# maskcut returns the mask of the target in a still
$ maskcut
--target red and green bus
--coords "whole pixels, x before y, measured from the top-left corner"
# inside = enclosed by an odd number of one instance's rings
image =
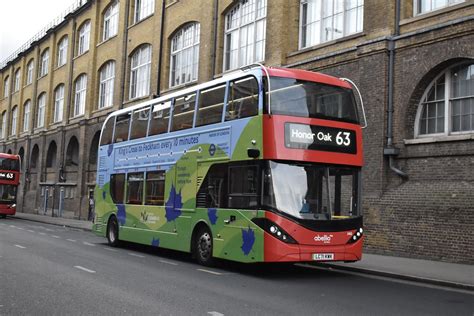
[[[19,184],[20,174],[20,156],[10,154],[0,153],[0,217],[4,218],[8,215],[16,215],[16,207],[17,189]]]
[[[356,261],[361,259],[363,235],[361,200],[361,168],[363,164],[362,137],[356,102],[351,85],[344,80],[313,72],[256,65],[242,69],[218,79],[176,92],[109,114],[102,128],[98,157],[97,183],[95,190],[96,216],[93,232],[108,238],[109,245],[117,245],[121,240],[192,253],[201,264],[210,265],[215,257],[244,263],[269,262]]]

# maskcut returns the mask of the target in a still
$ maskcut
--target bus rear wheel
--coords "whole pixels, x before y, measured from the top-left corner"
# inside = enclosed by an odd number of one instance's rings
[[[206,266],[212,266],[214,261],[212,256],[213,248],[213,242],[211,233],[207,227],[201,227],[195,236],[194,241],[194,254],[199,264]]]
[[[113,216],[109,219],[107,227],[107,237],[109,245],[113,247],[117,247],[119,244],[119,231],[117,217]]]

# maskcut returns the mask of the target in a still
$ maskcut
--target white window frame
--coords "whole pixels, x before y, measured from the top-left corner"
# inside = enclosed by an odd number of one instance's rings
[[[17,69],[15,72],[14,83],[14,92],[16,92],[20,90],[21,82],[21,69]]]
[[[24,105],[23,124],[23,132],[28,132],[29,130],[29,123],[31,107],[31,101],[29,100],[27,100]]]
[[[465,2],[465,0],[444,0],[445,4],[444,4],[437,6],[437,1],[440,1],[438,0],[413,0],[414,2],[413,4],[414,16],[421,15],[435,11],[451,6]],[[423,3],[426,3],[426,7],[425,9]]]
[[[267,4],[267,0],[241,0],[225,15],[224,50],[224,63],[223,67],[224,71],[228,71],[236,69],[243,66],[257,62],[263,62],[265,58],[266,28]]]
[[[17,133],[16,129],[17,130],[18,112],[18,107],[17,105],[13,107],[12,112],[12,121],[10,134],[11,136],[15,136]]]
[[[1,135],[2,139],[5,139],[6,137],[6,133],[7,117],[7,113],[5,110],[2,114],[2,120],[1,131]]]
[[[152,49],[151,45],[147,44],[142,46],[137,49],[131,57],[130,78],[130,87],[129,98],[130,100],[142,97],[149,95],[150,85],[150,80]]]
[[[73,117],[77,117],[85,114],[85,107],[87,91],[87,76],[86,74],[82,74],[76,79],[75,84],[74,106]]]
[[[452,131],[453,127],[452,110],[452,101],[463,99],[471,99],[474,103],[474,95],[470,95],[454,98],[453,99],[452,84],[452,78],[451,71],[455,68],[463,65],[467,67],[469,66],[474,67],[474,64],[457,64],[448,68],[438,75],[430,84],[425,91],[418,105],[416,117],[414,126],[415,128],[414,134],[416,138],[430,138],[443,137],[467,134],[474,134],[474,124],[471,130],[459,131]],[[421,117],[423,113],[424,106],[428,103],[436,101],[427,101],[428,94],[439,79],[444,76],[444,100],[440,99],[437,102],[444,102],[444,128],[443,132],[431,133],[426,133],[424,134],[420,133]]]
[[[64,98],[64,84],[59,84],[61,85],[57,86],[54,92],[55,101],[54,102],[54,113],[53,122],[56,123],[61,122],[63,118]]]
[[[67,55],[68,41],[68,37],[66,36],[64,36],[60,41],[58,44],[57,63],[57,67],[60,67],[66,64],[67,60]]]
[[[31,84],[33,80],[34,62],[34,60],[29,60],[31,61],[27,64],[27,68],[26,85],[27,85]]]
[[[197,81],[198,77],[199,56],[200,36],[200,23],[192,23],[186,25],[180,29],[172,39],[171,41],[170,64],[170,87],[180,86],[186,83]]]
[[[338,0],[300,0],[299,44],[299,49],[303,49],[335,40],[359,33],[363,31],[364,15],[364,0],[352,0],[352,7],[350,1]],[[315,27],[313,35],[309,30],[308,25],[314,25]],[[343,30],[336,31],[337,18],[339,20],[339,26]],[[326,23],[330,23],[331,27],[331,31],[327,31],[328,27],[323,27]],[[355,25],[351,25],[349,18],[354,17]],[[311,10],[310,6],[314,7],[314,12],[308,12]],[[311,15],[314,19],[305,21],[305,19],[309,19]]]
[[[41,55],[41,60],[39,76],[42,77],[47,75],[49,70],[49,49],[46,49]]]
[[[10,80],[9,76],[7,76],[4,81],[3,97],[6,98],[10,97],[9,96],[10,90],[9,82]]]
[[[106,107],[109,107],[113,105],[114,84],[115,72],[115,61],[109,61],[103,65],[100,70],[99,77],[99,92],[98,109],[102,109]]]
[[[87,21],[83,23],[78,32],[78,47],[77,56],[79,56],[85,53],[89,50],[90,40],[90,34],[91,24],[90,20],[87,20]]]
[[[155,9],[155,0],[135,0],[134,24],[140,21],[153,14]]]
[[[103,18],[103,32],[102,37],[103,41],[105,41],[116,35],[118,31],[118,27],[119,7],[119,3],[120,2],[116,1],[109,5],[109,6],[105,12]]]
[[[39,95],[37,103],[38,103],[37,123],[35,127],[40,128],[44,127],[45,121],[45,117],[46,97],[46,93],[43,93]]]

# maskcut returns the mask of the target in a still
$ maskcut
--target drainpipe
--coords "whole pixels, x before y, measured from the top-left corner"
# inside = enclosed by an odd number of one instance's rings
[[[125,10],[124,36],[122,43],[122,57],[121,66],[122,64],[121,81],[119,82],[125,83],[128,59],[127,59],[128,37],[129,29],[128,31],[130,16],[130,1],[128,0],[126,1]],[[120,94],[119,109],[123,109],[124,107],[125,92],[125,88],[124,86],[121,90],[120,88]]]
[[[389,160],[389,168],[397,174],[404,179],[408,179],[408,175],[396,167],[394,163],[395,157],[399,155],[400,149],[393,146],[393,119],[394,105],[393,99],[394,77],[395,44],[395,39],[399,34],[400,10],[401,0],[396,0],[395,34],[390,37],[388,45],[389,55],[388,83],[388,93],[387,126],[387,143],[384,149],[384,156],[388,156]]]
[[[213,38],[213,46],[211,58],[212,65],[211,66],[211,79],[213,79],[215,75],[216,66],[217,58],[217,42],[218,22],[218,4],[219,0],[215,0],[214,3],[214,7],[213,28],[214,35]]]
[[[166,1],[162,0],[161,16],[160,27],[160,41],[159,48],[158,67],[157,88],[156,92],[155,97],[159,97],[160,95],[161,82],[162,64],[163,49],[164,39],[163,40],[164,34],[165,13],[166,7]]]

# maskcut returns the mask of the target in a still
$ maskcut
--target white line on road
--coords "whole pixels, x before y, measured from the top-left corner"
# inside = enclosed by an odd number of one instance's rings
[[[61,237],[56,235],[51,235],[51,237],[58,239],[62,238]]]
[[[145,258],[145,256],[137,254],[131,253],[129,251],[128,255],[141,258]]]
[[[15,227],[20,230],[24,230],[26,229],[19,227]]]
[[[76,242],[76,240],[72,239],[65,239],[68,241],[72,242]]]
[[[179,264],[172,262],[163,260],[159,260],[160,262],[166,264],[173,265],[177,266]]]
[[[221,275],[223,274],[218,272],[202,269],[196,269],[199,271],[208,273],[216,275]]]
[[[46,228],[46,231],[53,232],[51,231],[55,231],[54,230]]]
[[[103,249],[113,252],[117,252],[118,250],[107,247],[103,247]]]
[[[26,249],[26,247],[19,245],[15,245],[15,247],[17,247],[21,249]]]
[[[81,266],[75,266],[73,267],[81,270],[82,270],[86,272],[92,273],[96,273],[96,271],[85,268]]]
[[[207,312],[207,314],[209,314],[213,316],[224,316],[224,314],[214,311],[210,311],[212,312]]]
[[[27,230],[28,232],[35,233],[35,231],[31,230]]]
[[[94,244],[87,242],[83,242],[84,245],[91,246],[96,246]]]
[[[44,236],[45,235],[47,234],[43,232],[39,232],[39,234]]]

